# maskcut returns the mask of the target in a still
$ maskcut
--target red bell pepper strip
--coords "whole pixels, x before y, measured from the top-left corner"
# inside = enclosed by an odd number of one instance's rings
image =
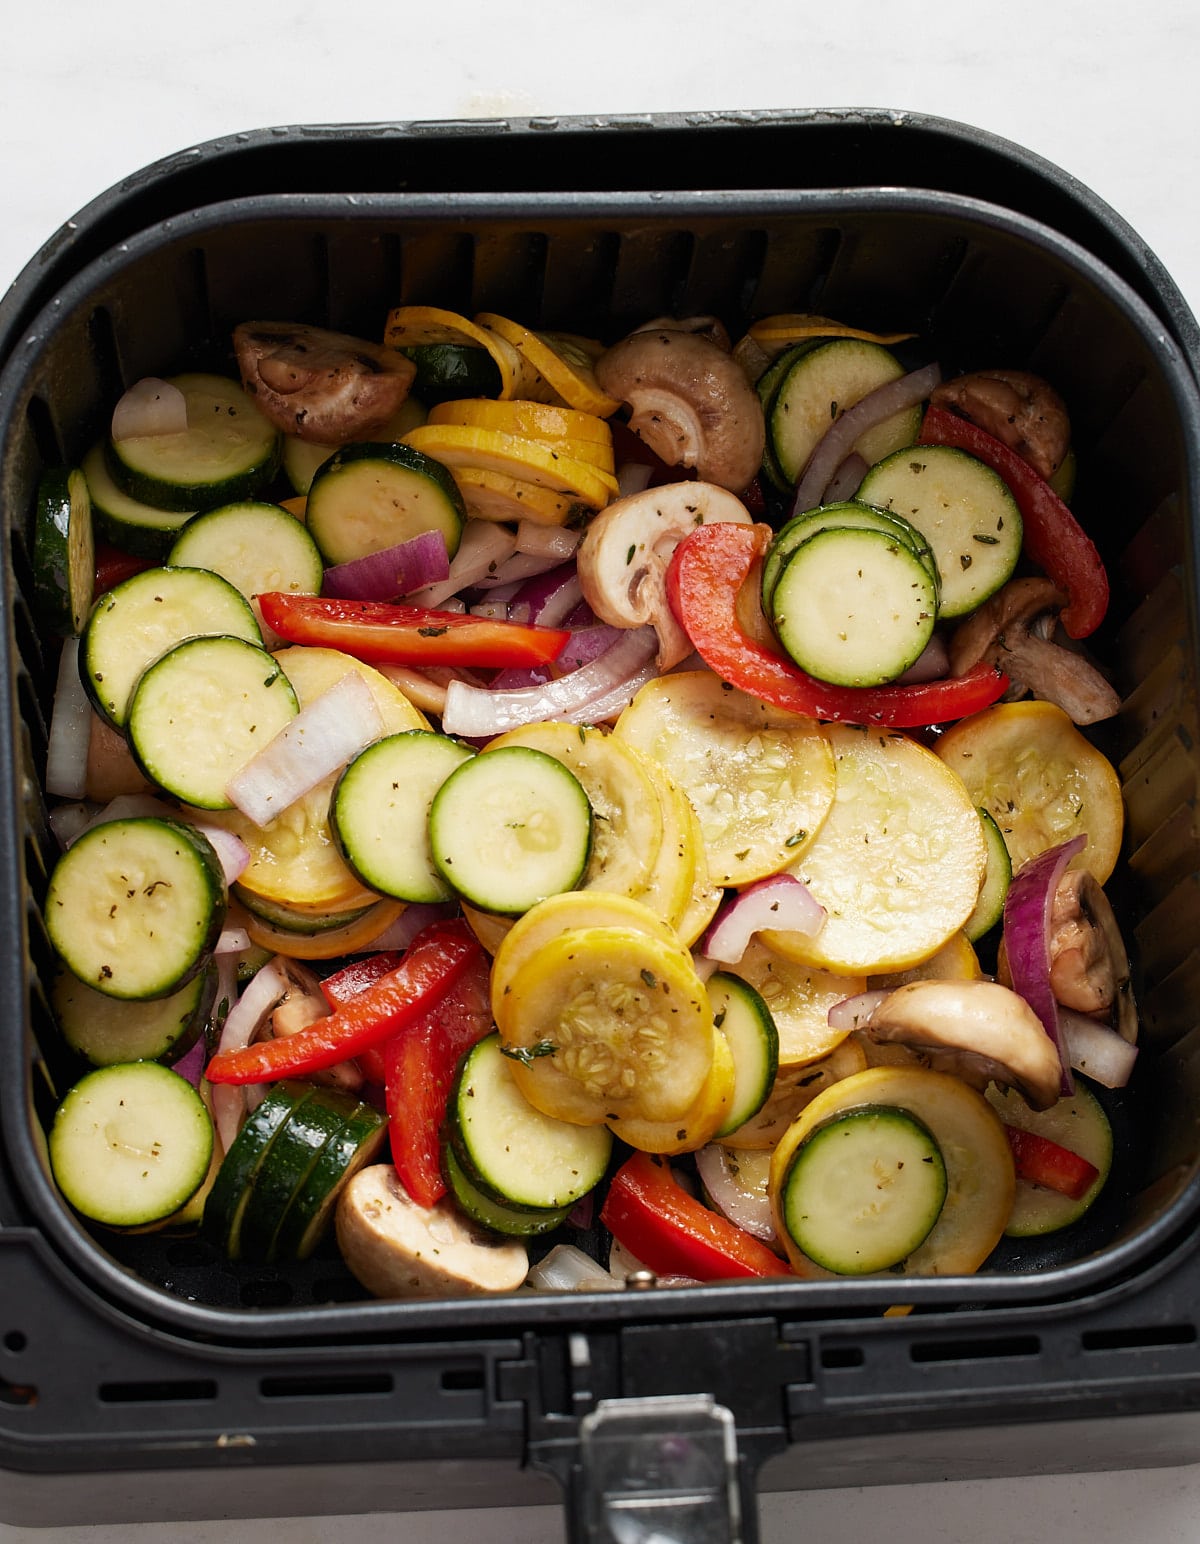
[[[767,526],[716,523],[695,528],[675,549],[665,580],[672,610],[706,664],[731,685],[777,707],[824,720],[905,728],[924,727],[965,717],[996,702],[1008,686],[1008,678],[989,664],[980,664],[962,676],[909,686],[841,687],[818,681],[747,634],[737,616],[737,594],[757,560],[770,543],[773,533]]]
[[[419,666],[431,664],[491,668],[524,667],[553,662],[570,638],[567,630],[520,624],[401,604],[268,592],[257,596],[264,619],[279,636],[293,643],[337,649],[363,661]]]
[[[99,596],[135,574],[153,566],[153,560],[132,555],[106,543],[101,542],[96,544],[94,575],[94,595]]]
[[[359,957],[331,976],[321,982],[322,991],[331,1009],[335,1009],[397,966],[402,958],[402,950],[385,950]],[[356,1059],[361,1071],[368,1081],[382,1087],[387,1079],[382,1046],[370,1046],[360,1053]]]
[[[1086,1159],[1043,1136],[1007,1124],[1005,1130],[1013,1156],[1017,1177],[1029,1183],[1055,1190],[1074,1200],[1082,1199],[1098,1177],[1099,1170]]]
[[[489,990],[490,961],[481,947],[460,977],[440,1001],[384,1044],[382,1052],[392,1160],[403,1186],[419,1205],[433,1207],[446,1192],[439,1159],[442,1124],[460,1061],[466,1052],[493,1029]]]
[[[658,1275],[684,1275],[704,1282],[741,1277],[792,1276],[791,1268],[765,1245],[688,1194],[676,1181],[666,1160],[637,1151],[614,1175],[601,1214],[601,1221],[624,1247]]]
[[[439,922],[430,925],[414,939],[397,966],[328,1015],[289,1037],[272,1039],[213,1056],[205,1071],[211,1083],[248,1084],[310,1074],[331,1067],[385,1041],[436,1003],[469,965],[479,946],[463,922]]]
[[[1021,455],[970,421],[942,407],[930,406],[925,412],[919,442],[960,448],[990,466],[1008,485],[1022,514],[1024,547],[1028,555],[1069,598],[1061,616],[1062,625],[1072,638],[1085,638],[1095,631],[1106,613],[1109,596],[1108,577],[1096,547],[1062,499]]]

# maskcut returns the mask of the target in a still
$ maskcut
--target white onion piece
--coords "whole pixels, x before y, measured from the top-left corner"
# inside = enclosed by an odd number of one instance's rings
[[[90,825],[95,826],[111,821],[138,818],[156,818],[179,819],[179,812],[153,794],[122,794],[115,797],[95,813]]]
[[[217,1049],[221,1053],[242,1049],[249,1045],[255,1034],[269,1014],[288,992],[288,981],[281,966],[272,960],[261,967],[247,984],[226,1015]]]
[[[1086,1015],[1059,1006],[1060,1028],[1071,1067],[1104,1087],[1121,1088],[1127,1084],[1137,1058],[1137,1048],[1115,1030]]]
[[[803,882],[791,875],[782,873],[757,881],[725,899],[701,941],[700,952],[722,963],[733,964],[739,963],[755,932],[768,929],[815,935],[824,924],[826,913]]]
[[[639,1273],[646,1273],[657,1278],[655,1283],[659,1288],[684,1287],[700,1285],[698,1279],[682,1275],[658,1275],[642,1262],[618,1240],[614,1238],[611,1245],[609,1259],[609,1271],[622,1285],[626,1285],[626,1278]]]
[[[211,1089],[211,1097],[214,1126],[223,1151],[228,1152],[239,1132],[248,1112],[245,1087],[241,1085],[225,1084],[214,1084]]]
[[[581,708],[565,715],[565,721],[578,724],[598,725],[612,722],[628,707],[640,689],[658,675],[656,660],[651,659],[639,669],[625,677],[610,690],[589,702]]]
[[[949,657],[945,639],[936,632],[918,658],[910,668],[895,680],[895,685],[919,684],[927,681],[945,678],[949,673]]]
[[[87,761],[92,725],[92,710],[80,676],[78,660],[78,638],[69,638],[64,641],[60,657],[48,739],[45,787],[47,793],[55,798],[82,799],[86,789]]]
[[[388,601],[429,585],[443,582],[451,572],[444,536],[440,531],[428,530],[405,542],[326,569],[322,581],[322,595],[341,598]]]
[[[560,566],[561,560],[555,555],[535,552],[523,553],[514,551],[512,555],[497,567],[493,573],[477,582],[478,588],[488,591],[495,587],[503,587],[515,581],[522,581],[547,573]]]
[[[657,637],[652,627],[621,632],[617,641],[597,659],[553,681],[508,692],[475,688],[453,680],[448,684],[443,722],[444,733],[472,738],[490,737],[505,730],[544,720],[588,722],[590,706],[621,692],[657,652]]]
[[[1058,883],[1073,857],[1086,846],[1086,835],[1081,834],[1028,860],[1013,876],[1005,900],[1003,916],[1003,943],[1013,990],[1031,1006],[1059,1052],[1062,1068],[1062,1094],[1071,1094],[1073,1087],[1070,1062],[1061,1033],[1060,1008],[1052,990],[1050,944],[1052,906]]]
[[[852,1031],[865,1025],[878,1006],[891,993],[886,989],[878,989],[855,994],[832,1005],[827,1012],[827,1022],[831,1028]]]
[[[510,528],[497,522],[473,519],[466,522],[458,549],[450,564],[447,578],[439,583],[416,590],[404,598],[411,604],[436,608],[463,589],[474,587],[490,577],[515,552],[516,536]]]
[[[509,606],[507,600],[490,599],[468,607],[470,615],[489,620],[502,621],[509,621]]]
[[[215,955],[239,954],[251,948],[251,940],[248,932],[244,927],[234,926],[226,926],[219,934],[213,951]]]
[[[180,389],[167,381],[153,377],[146,377],[135,383],[119,399],[113,413],[111,425],[111,438],[116,441],[133,438],[186,432],[188,427],[186,399]]]
[[[237,808],[262,828],[383,733],[384,724],[368,683],[355,672],[349,672],[307,705],[273,739],[230,779],[226,792]]]
[[[547,526],[531,520],[520,520],[517,526],[515,552],[554,558],[557,564],[565,562],[573,556],[581,539],[582,532],[563,527]]]
[[[896,413],[922,402],[941,381],[940,367],[934,362],[891,381],[869,393],[835,419],[814,449],[797,483],[793,511],[799,513],[818,506],[823,500],[826,489],[862,434]]]
[[[201,821],[188,819],[189,823],[210,842],[221,864],[227,885],[233,884],[249,866],[250,852],[245,842],[234,833],[219,826]]]
[[[756,1158],[769,1156],[731,1152],[713,1142],[695,1153],[697,1172],[713,1205],[730,1221],[755,1238],[770,1243],[776,1237],[766,1184],[769,1161],[756,1163]],[[760,1170],[761,1183],[750,1182],[755,1169]]]
[[[618,492],[616,497],[624,497],[644,491],[648,487],[653,475],[653,466],[631,462],[622,465],[617,472]]]
[[[623,1283],[576,1246],[560,1244],[553,1247],[546,1256],[531,1268],[526,1279],[526,1284],[539,1290],[561,1292],[620,1289]]]
[[[57,805],[48,812],[47,818],[50,828],[60,847],[64,850],[91,825],[95,817],[96,809],[94,805],[83,802],[74,802]]]

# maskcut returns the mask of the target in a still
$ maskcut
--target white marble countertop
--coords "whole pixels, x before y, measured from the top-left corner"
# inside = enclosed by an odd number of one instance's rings
[[[720,109],[871,106],[917,111],[970,123],[1017,141],[1069,171],[1117,209],[1160,256],[1194,310],[1200,308],[1200,101],[1194,78],[1200,55],[1200,10],[1172,0],[1144,0],[1134,13],[1110,0],[1013,0],[1002,10],[898,0],[846,0],[822,7],[767,0],[728,13],[687,0],[555,0],[496,7],[477,0],[439,0],[427,8],[400,0],[363,0],[352,8],[299,0],[286,7],[257,0],[213,0],[189,8],[148,0],[55,0],[42,6],[8,6],[0,65],[0,152],[6,209],[0,225],[0,286],[8,284],[57,226],[118,179],[166,154],[234,131],[279,124]],[[763,1539],[888,1537],[893,1544],[1010,1544],[1055,1539],[1060,1544],[1173,1544],[1200,1539],[1200,1466],[1089,1475],[767,1495],[762,1502]],[[232,1544],[368,1544],[383,1535],[395,1541],[558,1544],[564,1533],[557,1508],[239,1521],[236,1482],[214,1480],[213,1521],[37,1529],[0,1523],[0,1544]]]

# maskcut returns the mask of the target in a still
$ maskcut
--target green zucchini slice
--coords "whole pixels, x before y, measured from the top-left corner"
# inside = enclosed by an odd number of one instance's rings
[[[726,972],[718,972],[709,978],[706,987],[714,1015],[714,1023],[730,1045],[735,1065],[734,1093],[725,1119],[715,1134],[716,1138],[725,1136],[745,1125],[762,1108],[772,1091],[778,1069],[779,1037],[773,1018],[762,996],[745,980]]]
[[[106,450],[108,468],[116,485],[131,498],[166,510],[189,511],[207,509],[254,496],[274,477],[279,465],[280,437],[274,426],[264,417],[238,381],[207,373],[190,373],[171,378],[186,400],[188,428],[181,432],[109,441]]]
[[[941,1151],[929,1129],[908,1110],[883,1106],[868,1106],[848,1111],[817,1128],[797,1149],[781,1189],[781,1210],[789,1235],[808,1258],[839,1275],[863,1275],[885,1270],[907,1259],[927,1238],[938,1219],[947,1195],[947,1174]]]
[[[91,501],[85,474],[78,468],[54,467],[44,472],[37,486],[33,562],[35,596],[39,616],[53,633],[74,637],[81,632],[92,604],[95,566],[95,549]]]
[[[303,524],[278,504],[249,500],[221,506],[191,518],[180,532],[167,557],[168,566],[197,568],[212,571],[229,581],[248,601],[265,592],[319,594],[324,568],[318,548]]]
[[[70,1047],[95,1067],[145,1060],[173,1063],[187,1052],[202,1032],[215,997],[215,973],[211,968],[194,976],[177,991],[165,997],[138,1002],[114,999],[86,985],[61,966],[56,972],[51,986],[51,1005],[59,1030]]]
[[[112,1227],[138,1227],[164,1220],[180,1209],[206,1180],[213,1149],[213,1122],[196,1089],[182,1077],[156,1062],[141,1061],[96,1069],[74,1085],[60,1104],[49,1137],[50,1160],[55,1180],[65,1199],[82,1215]]]
[[[129,496],[114,481],[108,467],[106,442],[100,441],[84,455],[82,466],[91,499],[93,519],[97,536],[128,553],[158,562],[164,559],[179,531],[196,511],[192,510],[168,510]]]
[[[428,531],[441,531],[450,558],[457,552],[467,511],[451,472],[439,462],[404,444],[365,442],[344,445],[315,472],[308,494],[305,523],[328,565],[344,563],[402,543]]]
[[[106,822],[85,831],[59,859],[50,877],[45,912],[49,937],[63,962],[81,981],[109,997],[138,1000],[167,997],[181,989],[207,962],[224,921],[228,893],[221,864],[212,846],[198,831],[180,821],[144,816]]]

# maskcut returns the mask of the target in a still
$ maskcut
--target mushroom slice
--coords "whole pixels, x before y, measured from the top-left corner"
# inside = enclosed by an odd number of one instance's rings
[[[577,570],[583,597],[602,621],[624,629],[653,625],[659,641],[657,661],[660,672],[669,670],[691,654],[693,645],[669,607],[664,580],[673,551],[686,534],[699,525],[726,522],[749,524],[752,518],[736,495],[713,483],[689,481],[647,489],[613,501],[593,519],[577,549]]]
[[[526,1248],[520,1240],[496,1238],[466,1220],[447,1197],[432,1208],[421,1207],[407,1194],[392,1164],[376,1164],[361,1169],[342,1190],[336,1209],[336,1236],[345,1263],[362,1285],[380,1298],[438,1298],[480,1295],[516,1290],[524,1280],[529,1266]]]
[[[244,387],[265,416],[282,431],[310,442],[337,445],[363,438],[384,425],[406,399],[417,370],[411,361],[396,351],[348,335],[297,324],[249,321],[234,328],[233,343]]]
[[[1060,1097],[1061,1064],[1058,1052],[1032,1008],[1014,991],[994,981],[978,980],[930,980],[907,983],[889,994],[875,1009],[862,1029],[876,1043],[901,1044],[916,1050],[933,1069],[953,1074],[981,1091],[990,1082],[1017,1089],[1035,1111],[1047,1109]]]
[[[699,315],[680,319],[669,317],[658,317],[641,325],[634,332],[661,330],[700,334],[728,353],[732,348],[732,343],[724,323],[717,317],[710,315]]]
[[[1070,422],[1065,402],[1048,382],[1032,373],[1012,370],[987,370],[955,377],[933,390],[930,401],[954,410],[1013,449],[1047,481],[1055,474],[1070,447]]]
[[[736,492],[746,488],[759,470],[765,443],[764,415],[757,393],[732,355],[702,334],[664,327],[635,333],[607,350],[595,364],[596,377],[605,393],[630,405],[629,427],[667,464],[695,468],[699,478]]]
[[[1138,1026],[1128,955],[1111,905],[1101,886],[1088,871],[1070,869],[1060,877],[1052,903],[1049,942],[1051,987],[1058,1003],[1083,1014],[1108,1016],[1125,1041],[1136,1043]]]
[[[1009,581],[955,630],[949,644],[950,673],[961,677],[982,660],[992,663],[1009,675],[1012,683],[1005,700],[1016,700],[1028,694],[1061,707],[1077,725],[1090,724],[1113,716],[1120,707],[1120,696],[1096,667],[1078,651],[1053,642],[1049,635],[1067,598],[1048,578],[1030,577]]]
[[[270,1038],[289,1038],[320,1019],[329,1016],[332,1010],[315,973],[295,960],[276,954],[275,961],[286,982],[285,994],[276,1002],[260,1035]],[[348,1059],[314,1075],[313,1081],[354,1093],[362,1087],[364,1079],[356,1062]]]

